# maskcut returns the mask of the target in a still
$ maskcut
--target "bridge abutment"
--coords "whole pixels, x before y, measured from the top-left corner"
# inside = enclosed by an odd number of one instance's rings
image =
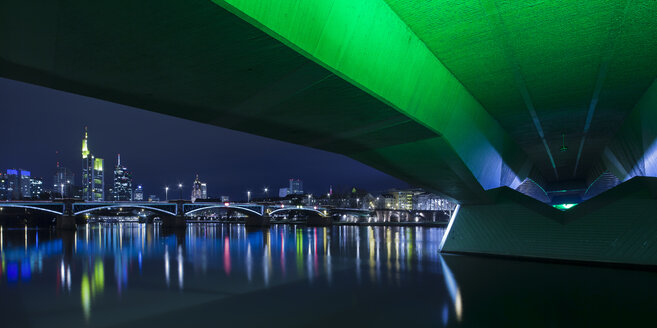
[[[316,227],[320,227],[331,226],[333,222],[332,218],[329,216],[325,217],[318,215],[310,215],[307,219],[306,225],[309,226]]]
[[[185,216],[175,215],[177,216],[169,215],[163,215],[165,216],[161,216],[161,218],[162,226],[165,228],[182,229],[186,228],[186,220]]]
[[[170,201],[176,204],[176,215],[162,215],[161,217],[162,227],[169,229],[185,229],[186,227],[187,220],[185,216],[184,209],[184,204],[187,203],[186,201],[181,199],[181,200]]]
[[[266,227],[270,225],[270,218],[268,215],[260,216],[252,215],[248,215],[245,220],[245,226],[254,227]]]
[[[450,224],[441,251],[449,253],[465,253],[585,262],[611,263],[628,265],[653,266],[657,265],[657,193],[657,178],[638,177],[628,181],[566,211],[561,211],[509,188],[501,188],[489,191],[495,200],[493,204],[477,205],[462,205]]]

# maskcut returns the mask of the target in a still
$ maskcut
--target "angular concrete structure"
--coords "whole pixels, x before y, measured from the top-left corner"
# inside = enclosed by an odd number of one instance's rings
[[[451,223],[441,251],[449,253],[468,253],[589,262],[598,262],[641,265],[657,265],[657,178],[636,177],[618,186],[566,211],[559,210],[505,187],[488,191],[495,200],[492,204],[480,205],[462,205]]]

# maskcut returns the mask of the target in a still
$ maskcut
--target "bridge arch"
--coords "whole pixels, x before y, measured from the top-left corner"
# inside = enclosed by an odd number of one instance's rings
[[[249,208],[239,206],[225,205],[209,205],[209,206],[197,208],[184,213],[185,216],[189,215],[196,212],[215,208],[226,209],[231,209],[245,211],[254,214],[258,216],[263,216],[263,214]]]
[[[318,214],[323,217],[329,216],[324,213],[324,212],[317,209],[311,208],[301,208],[291,207],[289,208],[280,208],[269,212],[269,215],[272,215],[278,212],[282,212],[299,211],[313,212]]]
[[[169,211],[149,206],[142,205],[138,204],[114,204],[110,205],[104,205],[83,210],[75,212],[74,211],[74,215],[78,215],[95,211],[100,210],[114,208],[134,208],[147,209],[156,212],[171,215],[175,217],[176,213]]]
[[[63,204],[62,207],[62,211],[58,211],[51,209],[39,207],[31,205],[21,204],[0,204],[0,208],[17,208],[32,209],[50,213],[60,215],[64,214],[63,213]]]

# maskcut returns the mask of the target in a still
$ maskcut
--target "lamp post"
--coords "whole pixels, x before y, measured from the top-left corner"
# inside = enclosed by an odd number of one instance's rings
[[[181,201],[183,199],[182,192],[182,184],[180,183],[179,182],[178,186],[180,193],[180,197]]]
[[[165,200],[168,201],[168,192],[169,188],[167,185],[165,188]]]
[[[264,189],[265,197],[268,198],[268,189],[266,186]]]
[[[247,203],[250,203],[251,192],[249,191],[247,191]]]
[[[61,195],[62,200],[64,197],[64,184],[62,183],[60,183],[61,191],[60,193]]]

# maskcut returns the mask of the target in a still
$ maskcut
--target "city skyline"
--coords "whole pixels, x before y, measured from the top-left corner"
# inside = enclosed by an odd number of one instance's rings
[[[2,139],[21,141],[8,144],[0,162],[3,168],[21,168],[31,171],[33,176],[45,177],[44,185],[51,189],[51,179],[56,173],[57,163],[75,174],[75,185],[81,185],[80,142],[86,125],[89,132],[89,147],[97,157],[105,158],[105,184],[112,184],[116,155],[120,153],[132,174],[134,187],[142,185],[146,196],[154,194],[164,200],[166,185],[177,195],[179,182],[183,184],[183,194],[189,197],[196,172],[208,183],[208,197],[227,195],[232,199],[246,198],[246,192],[250,190],[254,198],[262,195],[266,186],[272,194],[287,186],[290,178],[303,180],[306,191],[318,194],[326,193],[331,185],[335,188],[349,188],[354,186],[372,191],[408,187],[405,183],[344,156],[248,134],[145,111],[139,109],[0,78],[1,91],[0,104],[5,118],[14,123],[0,132]],[[46,134],[25,133],[29,130],[50,131]],[[176,158],[176,149],[183,154]]]

